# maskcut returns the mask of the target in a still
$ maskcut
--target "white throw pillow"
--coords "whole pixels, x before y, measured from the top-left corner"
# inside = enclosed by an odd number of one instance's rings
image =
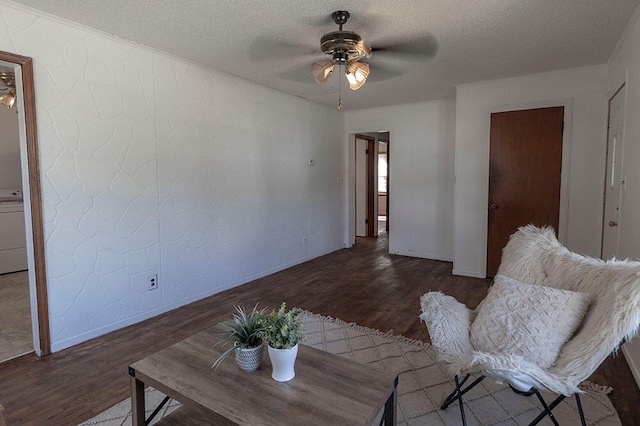
[[[481,306],[477,316],[470,329],[470,340],[476,351],[513,356],[520,356],[544,369],[551,367],[556,360],[561,348],[572,336],[581,323],[591,301],[591,296],[587,294],[537,285],[527,284],[499,274]]]

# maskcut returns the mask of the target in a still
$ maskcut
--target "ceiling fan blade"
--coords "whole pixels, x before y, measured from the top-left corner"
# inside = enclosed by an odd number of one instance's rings
[[[386,80],[398,77],[409,73],[411,67],[399,64],[395,61],[384,60],[380,58],[374,58],[373,56],[366,61],[370,64],[370,73],[367,79],[367,81],[372,83]]]
[[[361,35],[366,42],[377,34],[381,34],[386,29],[388,29],[389,21],[387,17],[381,14],[368,13],[364,14],[358,14],[345,25],[345,29],[354,31]],[[350,25],[348,29],[346,25]]]
[[[249,58],[253,61],[294,60],[297,62],[314,60],[321,54],[318,44],[314,41],[313,43],[295,42],[287,40],[278,39],[271,37],[259,37],[254,40],[249,47],[248,54]]]
[[[388,58],[411,60],[422,60],[426,61],[434,57],[438,51],[439,45],[435,37],[432,34],[428,33],[400,39],[382,41],[379,43],[371,41],[372,57],[383,55]]]

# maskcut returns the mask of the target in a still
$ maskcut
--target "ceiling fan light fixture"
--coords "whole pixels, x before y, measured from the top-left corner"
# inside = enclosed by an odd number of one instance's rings
[[[346,77],[349,83],[350,90],[356,90],[360,88],[365,83],[370,71],[368,64],[359,62],[352,62],[347,65],[345,72]]]
[[[12,108],[15,103],[16,99],[16,95],[15,76],[13,73],[2,72],[0,75],[0,104],[4,105],[9,108]]]
[[[331,60],[323,62],[316,62],[312,63],[311,68],[311,72],[314,78],[318,84],[325,84],[328,78],[334,70],[334,62]]]
[[[16,98],[16,96],[12,94],[3,94],[5,95],[0,95],[0,104],[2,104],[8,107],[8,108],[12,108],[15,102]]]

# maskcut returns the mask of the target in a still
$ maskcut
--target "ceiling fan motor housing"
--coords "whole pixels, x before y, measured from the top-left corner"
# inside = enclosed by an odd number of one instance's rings
[[[336,63],[345,63],[348,61],[356,61],[368,55],[368,50],[362,41],[361,36],[354,32],[341,30],[325,34],[321,39],[321,50],[323,53],[332,55]]]

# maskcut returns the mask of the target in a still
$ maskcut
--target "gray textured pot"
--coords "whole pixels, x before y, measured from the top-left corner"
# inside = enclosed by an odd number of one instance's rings
[[[248,371],[255,371],[261,364],[264,352],[264,345],[265,347],[264,340],[259,346],[251,348],[240,349],[236,350],[235,354],[236,358],[236,362],[241,370]]]

